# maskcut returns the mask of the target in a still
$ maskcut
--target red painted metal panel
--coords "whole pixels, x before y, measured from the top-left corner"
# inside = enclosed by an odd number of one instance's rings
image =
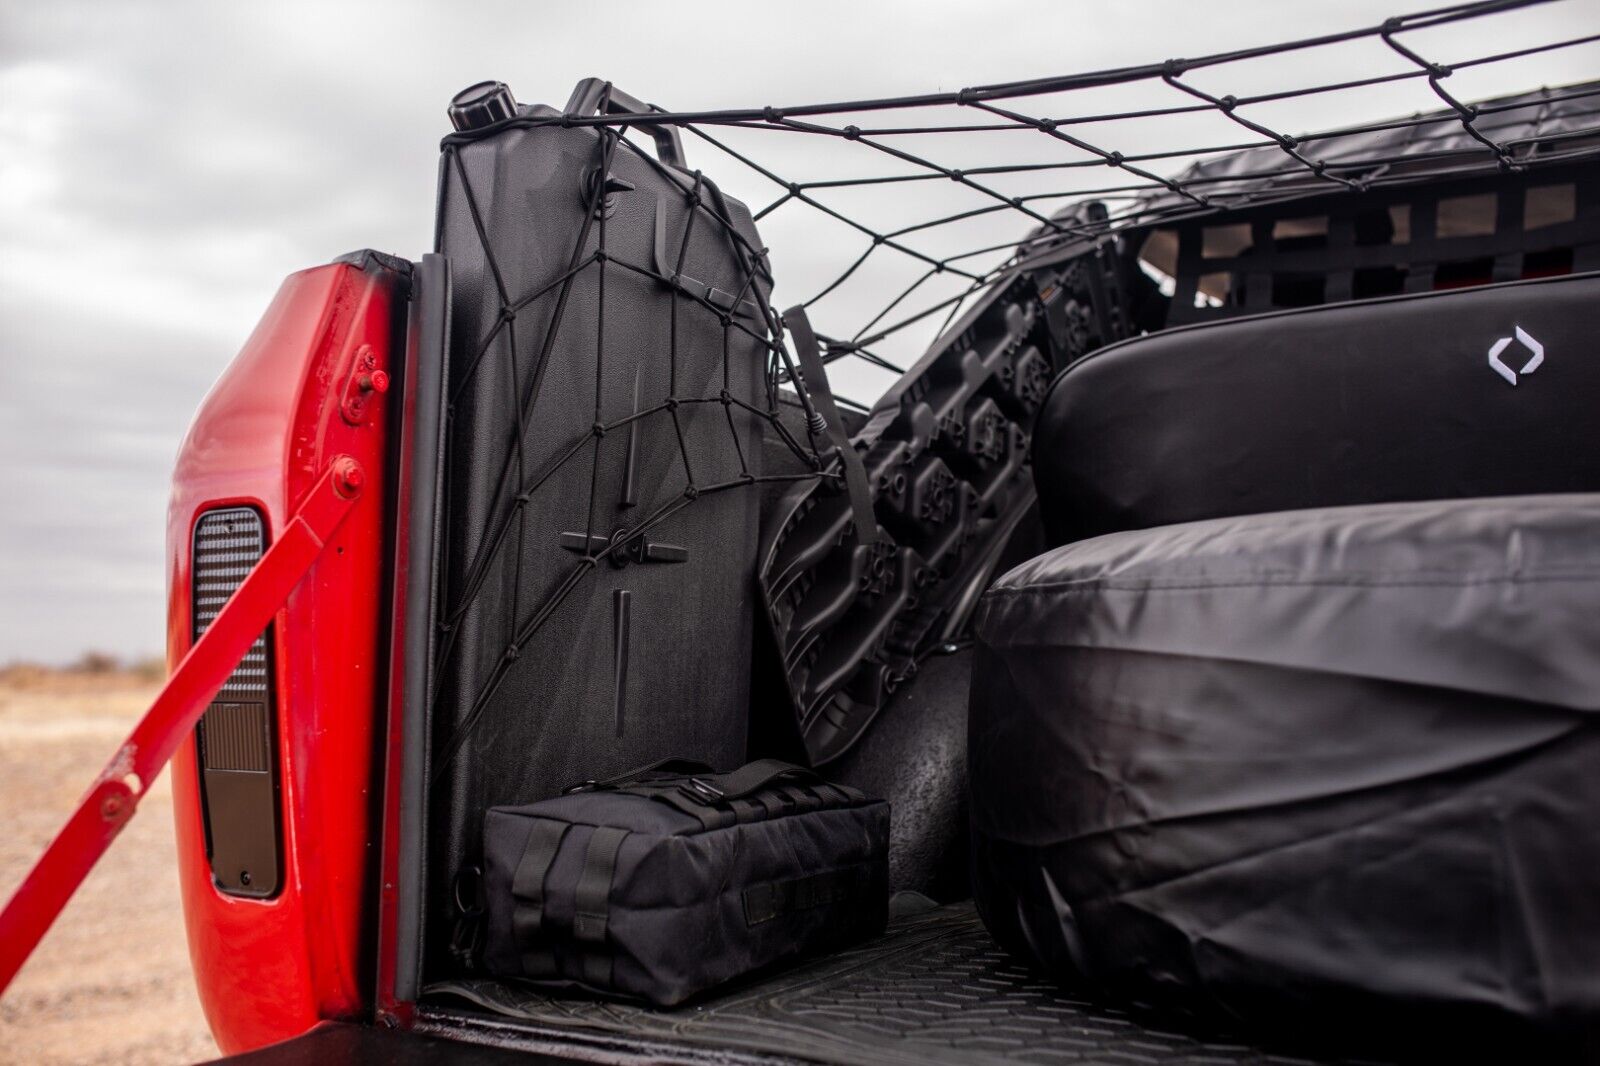
[[[337,536],[274,620],[284,858],[283,886],[267,901],[223,895],[214,888],[206,856],[193,734],[173,759],[173,782],[181,884],[191,956],[204,1010],[221,1049],[232,1054],[301,1033],[324,1018],[365,1017],[370,1013],[379,782],[376,755],[381,743],[387,663],[382,631],[388,592],[388,431],[396,392],[373,394],[361,419],[344,417],[349,381],[371,354],[377,369],[393,374],[402,332],[405,278],[369,260],[366,268],[339,263],[290,276],[238,357],[204,402],[179,453],[168,520],[168,661],[176,663],[191,644],[189,549],[198,514],[229,503],[254,505],[266,517],[269,545],[281,535],[291,509],[335,455],[349,454],[365,468],[368,484]]]

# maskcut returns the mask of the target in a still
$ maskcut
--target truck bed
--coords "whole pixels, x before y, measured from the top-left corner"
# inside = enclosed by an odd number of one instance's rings
[[[422,1028],[498,1043],[520,1043],[551,1051],[561,1047],[564,1034],[576,1034],[601,1059],[644,1053],[651,1061],[749,1061],[796,1060],[854,1066],[914,1066],[931,1063],[1092,1063],[1231,1064],[1319,1062],[1241,1043],[1201,1038],[1071,995],[1014,963],[988,936],[970,900],[895,918],[885,935],[866,944],[671,1010],[552,995],[527,985],[486,979],[455,980],[431,985],[422,997]]]

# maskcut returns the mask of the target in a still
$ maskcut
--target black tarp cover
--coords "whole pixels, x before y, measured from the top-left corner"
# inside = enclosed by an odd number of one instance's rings
[[[1397,1022],[1413,1034],[1449,1032],[1468,1040],[1536,1029],[1570,1035],[1600,1017],[1600,494],[1554,495],[1333,508],[1209,520],[1087,539],[1041,555],[1001,578],[980,607],[969,750],[976,900],[991,931],[1012,950],[1106,995],[1172,1004],[1257,1025],[1303,1027],[1345,1036]]]

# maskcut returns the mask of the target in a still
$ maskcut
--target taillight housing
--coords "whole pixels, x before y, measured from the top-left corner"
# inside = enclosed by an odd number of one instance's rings
[[[257,639],[212,701],[197,728],[197,754],[207,855],[217,890],[231,895],[266,898],[276,895],[281,883],[282,828],[280,815],[276,696],[272,660],[270,626]],[[266,549],[265,523],[260,513],[252,507],[223,507],[204,512],[196,522],[192,540],[192,637],[197,640]]]

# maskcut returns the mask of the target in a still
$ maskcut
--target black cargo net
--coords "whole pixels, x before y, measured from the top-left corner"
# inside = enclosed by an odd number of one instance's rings
[[[830,242],[831,273],[801,296],[818,323],[827,363],[850,357],[896,376],[982,290],[1043,254],[1133,228],[1146,229],[1318,190],[1362,193],[1449,175],[1529,171],[1592,159],[1600,129],[1600,84],[1585,84],[1467,105],[1449,87],[1477,72],[1518,61],[1527,78],[1541,78],[1540,57],[1600,42],[1600,23],[1575,4],[1565,5],[1567,28],[1593,30],[1540,41],[1525,12],[1531,0],[1493,0],[1414,13],[1346,32],[1201,57],[909,97],[628,117],[562,117],[572,124],[672,123],[748,170],[776,194],[754,217],[770,225],[794,210],[831,221],[830,230],[856,239]],[[1393,109],[1391,96],[1415,84],[1442,108],[1402,117],[1342,125],[1313,133],[1287,132],[1268,121],[1297,103],[1344,111]],[[1252,83],[1252,67],[1295,56],[1336,56],[1342,69],[1381,72],[1240,94],[1226,92],[1229,82]],[[810,141],[803,154],[779,145],[785,164],[767,162],[749,135],[734,144],[734,130],[797,135]],[[1453,26],[1471,27],[1478,54],[1427,55],[1429,37]],[[915,199],[901,204],[866,192],[921,194],[936,182],[950,186],[949,212],[931,213]],[[1119,146],[1157,122],[1186,143],[1140,152]],[[898,257],[910,278],[891,292],[864,276],[876,260]],[[834,159],[840,167],[879,164],[877,173],[798,180],[788,171],[821,169]],[[1117,88],[1137,90],[1142,106],[1119,110],[1093,109]],[[992,161],[964,167],[940,154],[939,146],[956,142]],[[837,299],[857,280],[860,300],[834,317],[818,306]],[[909,330],[917,334],[901,358],[888,358],[878,349]],[[786,277],[795,248],[773,241]],[[1095,211],[1061,210],[1065,201],[1095,201]],[[732,190],[736,167],[720,167],[718,180]],[[1041,156],[1029,162],[993,162],[1007,153]],[[1513,40],[1519,47],[1491,51],[1482,44]],[[1038,145],[1015,147],[1030,132]],[[1090,109],[1070,111],[1081,97]]]
[[[614,107],[526,113],[444,141],[445,163],[460,179],[497,291],[499,315],[454,382],[454,401],[500,342],[517,352],[518,312],[555,292],[556,308],[530,372],[518,377],[515,436],[483,538],[459,588],[448,590],[436,663],[449,662],[458,628],[500,553],[514,540],[524,504],[564,465],[588,460],[598,470],[601,438],[662,418],[676,426],[683,476],[682,493],[622,530],[596,526],[597,500],[563,579],[538,603],[513,603],[516,631],[440,754],[445,761],[458,751],[512,664],[573,589],[613,554],[647,551],[650,531],[698,498],[778,482],[847,484],[854,459],[831,404],[866,412],[869,400],[830,396],[819,374],[803,374],[810,333],[796,312],[815,318],[818,366],[849,360],[895,381],[961,329],[957,317],[1025,278],[1008,299],[1044,309],[1062,285],[1101,285],[1039,270],[1149,241],[1143,285],[1158,286],[1166,313],[1152,323],[1122,309],[1120,327],[1100,330],[1097,343],[1199,316],[1229,301],[1256,311],[1271,304],[1273,254],[1294,267],[1296,246],[1268,222],[1252,222],[1253,260],[1205,253],[1200,222],[1262,206],[1331,195],[1365,198],[1461,179],[1497,180],[1592,161],[1600,151],[1600,82],[1468,104],[1452,88],[1468,72],[1600,43],[1600,30],[1527,41],[1529,0],[1492,0],[1424,11],[1341,33],[1188,59],[897,98],[691,112],[606,113]],[[601,156],[582,231],[564,269],[535,292],[508,291],[457,153],[459,145],[510,128],[599,126]],[[526,428],[557,329],[592,329],[601,361],[606,358],[605,279],[617,271],[644,276],[672,291],[673,342],[665,354],[669,396],[624,418],[603,420],[597,373],[592,430],[549,459],[524,455]],[[744,276],[734,291],[719,291],[681,276],[689,231],[667,257],[678,269],[609,255],[603,202],[611,157],[622,151],[637,154],[695,205],[689,226],[714,227],[734,248]],[[782,270],[809,285],[794,312],[779,315],[768,302],[769,249],[753,246],[730,218],[720,191],[702,172],[663,164],[625,136],[633,128],[680,131],[720,153],[717,182],[734,194],[770,190],[753,218],[768,227],[822,227],[843,238],[774,243]],[[710,396],[680,393],[676,373],[678,317],[710,314],[728,337],[749,337],[765,355],[765,403],[743,401],[725,387]],[[1407,116],[1294,134],[1269,119],[1287,103],[1357,99],[1369,111],[1407,84],[1423,87],[1440,108]],[[1591,249],[1558,264],[1565,270],[1599,267],[1600,182],[1583,170],[1544,244]],[[733,479],[700,480],[679,419],[686,406],[721,405],[741,472]],[[1226,91],[1258,62],[1332,51],[1350,76],[1244,93]],[[1371,255],[1337,254],[1343,217],[1336,207],[1318,255],[1341,264],[1346,280],[1318,288],[1316,301],[1362,295],[1360,271],[1389,269]],[[1499,280],[1536,265],[1505,263],[1507,241],[1527,228],[1508,196],[1499,196],[1482,249]],[[799,469],[758,474],[739,444],[738,421],[753,419],[782,442]],[[1050,373],[1084,352],[1081,344],[1054,345],[1050,358],[1007,362],[1008,385],[1035,402]],[[1122,137],[1153,122],[1200,130],[1201,142],[1144,150],[1120,147]],[[1514,45],[1486,54],[1430,54],[1428,34],[1471,23],[1474,41]],[[566,293],[579,273],[598,274],[599,310],[584,324],[565,319]],[[962,165],[941,153],[940,144],[959,144],[1003,158],[1020,137],[1029,145],[1023,161]],[[1437,204],[1409,215],[1411,255],[1437,235]],[[925,624],[897,653],[901,678],[931,646]],[[1393,291],[1443,283],[1430,267],[1395,282]],[[926,585],[940,580],[926,550],[908,574]],[[993,420],[1023,427],[1017,448],[1025,450],[1028,404]],[[1096,107],[1128,87],[1141,88],[1138,106]],[[861,447],[875,491],[895,488],[872,467],[871,440]],[[1584,9],[1574,2],[1566,26],[1578,30]],[[786,663],[798,689],[805,679],[797,659]],[[971,344],[984,332],[982,321],[961,336]],[[1014,351],[1032,336],[1024,331],[1006,341]],[[1226,287],[1206,278],[1233,271]]]
[[[825,454],[826,420],[815,408],[811,389],[795,393],[806,415],[798,437],[780,418],[779,381],[798,377],[789,349],[779,340],[785,327],[767,302],[762,281],[768,274],[764,249],[753,247],[733,222],[718,190],[699,173],[686,174],[668,167],[623,139],[620,130],[603,129],[584,208],[584,221],[566,268],[534,292],[510,293],[454,142],[446,141],[444,165],[455,171],[494,283],[500,309],[494,325],[466,357],[467,369],[453,381],[448,402],[452,410],[497,344],[503,344],[518,402],[511,450],[489,509],[491,522],[440,625],[439,663],[449,662],[462,620],[478,599],[494,565],[519,524],[528,501],[565,465],[588,458],[591,472],[586,528],[562,534],[562,546],[578,556],[552,591],[535,605],[517,602],[524,586],[518,574],[509,613],[517,626],[500,659],[441,753],[445,762],[462,746],[519,654],[584,577],[609,558],[626,556],[643,563],[663,547],[649,542],[650,532],[694,501],[719,493],[774,483],[840,479],[841,449]],[[602,418],[606,353],[606,279],[611,271],[625,271],[651,279],[671,291],[669,341],[664,361],[669,393],[662,401],[612,420]],[[673,427],[685,480],[681,492],[634,522],[613,530],[598,527],[599,442],[611,433],[627,433],[651,419],[666,419]],[[672,267],[631,262],[608,247],[606,201],[613,154],[620,149],[635,152],[695,205],[676,248],[665,250]],[[597,364],[591,429],[554,456],[536,462],[526,454],[527,421],[539,395],[539,384],[559,329],[593,329]],[[712,396],[680,392],[678,377],[678,316],[705,313],[719,321],[723,332],[722,387]],[[699,480],[680,414],[686,407],[720,405],[728,426],[728,447],[737,460],[739,474],[724,480]],[[731,244],[744,276],[732,292],[711,287],[682,274],[696,225],[713,226]],[[730,391],[729,339],[736,333],[752,339],[766,354],[766,405],[758,406]],[[755,473],[741,443],[735,420],[756,418],[787,446],[802,469],[795,473]],[[517,376],[518,313],[554,292],[555,312],[537,347],[537,355],[527,387]],[[564,314],[574,279],[587,270],[595,272],[598,298],[591,323],[567,323]],[[605,111],[609,85],[598,103]],[[638,445],[629,442],[630,465]]]

